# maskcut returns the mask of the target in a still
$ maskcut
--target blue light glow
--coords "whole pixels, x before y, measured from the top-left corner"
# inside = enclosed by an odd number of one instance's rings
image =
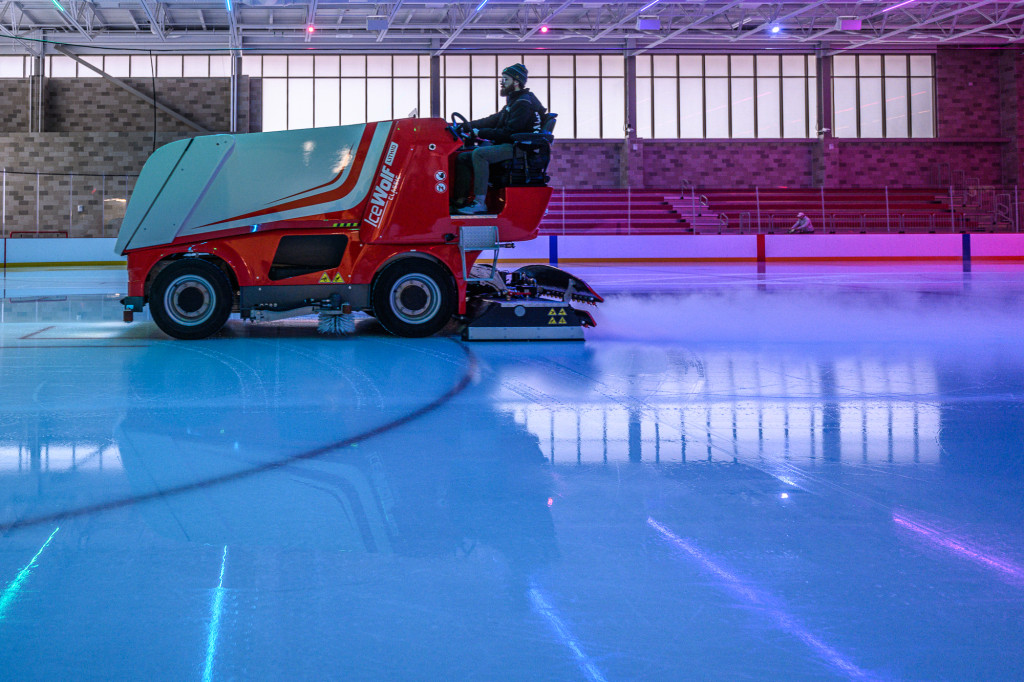
[[[59,529],[57,526],[42,546],[32,558],[19,572],[15,577],[5,588],[2,594],[0,594],[0,623],[4,620],[10,606],[16,598],[23,584],[27,579],[31,573],[31,569],[37,566],[36,561],[52,540]]]
[[[859,667],[808,630],[792,615],[778,607],[771,595],[762,592],[750,586],[750,581],[739,577],[725,569],[706,555],[697,547],[676,535],[670,530],[649,516],[646,522],[673,546],[695,560],[711,573],[721,579],[723,587],[738,597],[757,607],[775,622],[776,626],[792,635],[814,651],[822,659],[850,679],[863,680],[878,679],[869,672]]]
[[[476,8],[473,12],[478,12],[486,5],[489,0],[483,0]]]
[[[546,619],[557,637],[573,654],[584,676],[591,682],[606,682],[606,678],[582,649],[579,642],[559,616],[552,605],[547,600],[537,587],[531,587],[528,593],[532,604],[535,610]]]
[[[771,28],[771,33],[776,34],[780,32],[781,28],[777,25]]]
[[[659,2],[661,1],[659,0],[653,0],[653,1],[644,6],[639,12],[641,13],[647,10],[652,7]]]
[[[226,8],[228,12],[232,12],[232,5],[231,0],[225,0],[226,6]]]
[[[64,7],[57,1],[59,0],[51,0],[51,1],[61,13],[66,13],[66,11]]]
[[[789,494],[784,492],[780,494],[781,499],[789,499]]]
[[[217,641],[219,634],[220,619],[222,611],[224,591],[223,584],[228,549],[226,544],[223,549],[222,561],[218,585],[213,591],[213,599],[211,607],[211,618],[209,630],[205,665],[203,675],[203,682],[211,682],[216,650]]]

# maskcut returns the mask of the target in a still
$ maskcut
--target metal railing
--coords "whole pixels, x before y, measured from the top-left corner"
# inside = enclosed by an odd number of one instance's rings
[[[749,205],[736,209],[723,208],[686,179],[680,188],[656,191],[631,187],[622,188],[619,200],[596,212],[579,209],[571,189],[556,187],[541,227],[541,234],[640,234],[775,233],[788,231],[796,215],[780,213],[772,204],[772,194],[768,188],[745,190],[752,196]],[[889,188],[877,188],[886,201],[874,200],[850,207],[851,198],[831,196],[825,188],[805,192],[803,209],[813,220],[816,232],[887,233],[995,231],[1020,232],[1024,218],[1018,186],[984,186],[960,171],[943,168],[935,173],[947,173],[953,182],[944,188],[935,190],[935,201],[945,205],[936,211],[903,210],[899,202],[891,201]],[[0,180],[0,238],[44,237],[116,237],[137,177],[129,174],[50,173],[3,170]]]
[[[113,237],[117,234],[137,176],[129,174],[52,173],[15,171],[3,169],[0,174],[0,237]]]

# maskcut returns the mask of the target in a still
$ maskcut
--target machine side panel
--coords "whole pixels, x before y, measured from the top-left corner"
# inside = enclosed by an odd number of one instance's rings
[[[114,252],[121,255],[145,219],[168,182],[173,172],[193,141],[192,139],[176,141],[161,147],[154,152],[145,163],[135,186],[118,234]]]
[[[392,125],[391,121],[329,128],[193,138],[189,151],[174,169],[164,168],[172,176],[149,207],[136,209],[134,196],[129,209],[131,214],[144,213],[141,228],[125,240],[125,248],[144,248],[177,242],[189,242],[242,229],[258,229],[260,224],[307,218],[317,219],[358,209],[367,198]]]
[[[184,223],[210,188],[210,184],[233,153],[234,139],[229,135],[195,137],[179,161],[142,222],[128,243],[130,249],[169,243],[175,238]]]
[[[403,119],[395,122],[387,152],[375,179],[360,229],[363,241],[378,243],[426,243],[443,241],[443,235],[451,231],[449,212],[450,195],[453,178],[448,177],[450,156],[460,147],[460,143],[445,129],[445,122],[440,119]]]
[[[207,196],[198,206],[180,232],[180,237],[193,236],[276,221],[310,218],[352,210],[363,202],[368,194],[392,124],[388,122],[359,125],[241,135],[236,136],[236,148],[231,160],[214,181]]]

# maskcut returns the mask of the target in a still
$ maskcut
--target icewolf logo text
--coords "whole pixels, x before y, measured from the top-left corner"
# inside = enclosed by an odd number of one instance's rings
[[[369,210],[365,222],[375,227],[379,226],[380,221],[389,203],[395,196],[396,177],[389,167],[393,164],[398,147],[397,143],[392,142],[389,148],[379,175],[379,179],[371,197]]]

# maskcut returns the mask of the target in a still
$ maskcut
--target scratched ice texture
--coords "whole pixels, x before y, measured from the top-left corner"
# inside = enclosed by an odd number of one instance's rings
[[[170,340],[145,316],[121,323],[124,271],[6,271],[0,308],[0,678],[14,680],[204,679],[471,680],[1024,680],[1024,267],[976,265],[970,274],[951,265],[769,266],[761,276],[747,266],[573,267],[607,298],[585,343],[463,343],[454,335],[415,340],[390,337],[367,317],[347,339],[318,336],[314,317],[259,326],[232,321],[220,335],[196,343]]]

